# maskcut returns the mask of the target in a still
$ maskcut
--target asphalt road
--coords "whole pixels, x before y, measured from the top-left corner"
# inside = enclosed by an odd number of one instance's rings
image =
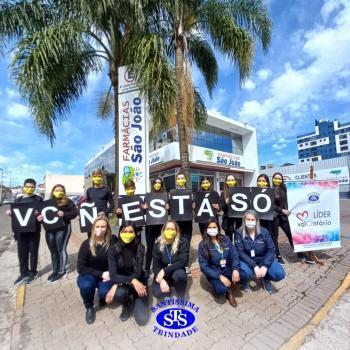
[[[9,205],[3,205],[1,206],[0,207],[0,255],[6,250],[13,236],[12,233],[11,225],[11,221],[10,217],[5,214],[5,212],[9,207]]]

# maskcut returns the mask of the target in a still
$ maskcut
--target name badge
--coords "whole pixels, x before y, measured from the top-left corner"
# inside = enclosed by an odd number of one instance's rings
[[[226,265],[226,259],[221,259],[220,261],[220,265],[221,267],[225,267]]]
[[[252,250],[250,251],[251,257],[255,257],[255,250]]]

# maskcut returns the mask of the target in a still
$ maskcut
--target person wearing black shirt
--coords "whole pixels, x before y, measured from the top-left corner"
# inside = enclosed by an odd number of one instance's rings
[[[270,181],[268,175],[264,174],[260,174],[257,179],[257,187],[261,188],[262,189],[266,188],[270,188]],[[260,225],[268,230],[271,235],[273,230],[272,227],[272,221],[270,220],[260,219]]]
[[[203,192],[208,193],[213,197],[213,201],[212,208],[217,211],[219,211],[220,207],[219,202],[220,204],[220,198],[218,193],[212,189],[212,183],[210,177],[205,176],[200,179],[200,188],[199,192]],[[199,227],[201,235],[203,236],[207,226],[207,223],[199,223]]]
[[[170,294],[170,287],[174,286],[178,298],[184,298],[187,285],[187,275],[185,269],[188,263],[189,257],[189,244],[188,240],[180,235],[180,230],[177,224],[174,220],[169,220],[162,228],[160,237],[158,239],[153,249],[153,264],[154,280],[152,286],[152,292],[155,297],[159,299]]]
[[[77,269],[79,274],[77,282],[86,310],[85,318],[87,323],[90,324],[94,322],[95,318],[95,311],[93,305],[95,290],[97,289],[100,302],[100,306],[105,305],[106,297],[113,284],[110,280],[110,277],[108,269],[108,250],[116,241],[116,237],[112,236],[111,229],[107,218],[104,214],[100,214],[95,220],[92,226],[92,232],[91,237],[83,242],[79,250],[78,256]]]
[[[92,175],[92,179],[93,187],[88,188],[86,194],[86,201],[89,203],[95,203],[96,208],[98,213],[102,212],[108,217],[109,213],[113,212],[114,206],[113,194],[108,188],[104,187],[103,182],[103,173],[100,169],[93,171]],[[88,236],[91,234],[88,232]]]
[[[242,224],[242,219],[240,218],[228,217],[228,210],[229,200],[230,188],[236,187],[237,183],[235,176],[232,174],[228,174],[225,179],[224,188],[220,195],[220,206],[223,212],[222,223],[222,228],[225,232],[225,234],[229,237],[232,242],[235,230],[239,228]]]
[[[147,244],[146,259],[145,265],[146,277],[149,273],[152,260],[152,255],[153,249],[155,242],[160,235],[163,226],[161,223],[160,225],[156,225],[146,226],[146,246]],[[161,178],[157,177],[152,182],[152,192],[156,193],[160,193],[164,192],[164,186],[163,182]],[[144,209],[147,209],[147,204],[144,204]],[[169,209],[169,205],[167,204],[165,209]]]
[[[56,200],[58,205],[59,210],[57,211],[58,216],[62,218],[64,222],[64,227],[53,231],[46,231],[46,241],[50,251],[52,263],[53,271],[48,277],[47,282],[53,283],[58,281],[63,278],[66,272],[66,266],[68,258],[67,250],[67,246],[71,233],[71,220],[77,216],[77,210],[75,205],[66,195],[66,191],[64,185],[58,184],[52,188],[50,198]],[[40,214],[39,219],[44,218]]]
[[[14,236],[17,241],[18,256],[20,269],[20,276],[14,281],[14,285],[16,285],[24,282],[29,283],[36,279],[38,274],[37,270],[38,258],[38,252],[40,240],[40,234],[41,226],[38,220],[37,223],[35,232],[18,233],[14,232]],[[36,186],[36,180],[29,178],[24,181],[23,192],[15,201],[15,203],[33,203],[36,215],[38,215],[39,204],[42,200],[42,197],[34,194]],[[6,215],[12,215],[10,209],[6,211]],[[29,262],[30,264],[30,270],[29,267]]]
[[[120,229],[117,243],[109,250],[108,259],[110,278],[114,284],[106,298],[106,303],[111,303],[115,301],[122,304],[122,311],[120,318],[123,322],[129,319],[131,310],[132,303],[134,304],[133,313],[136,323],[141,326],[146,324],[149,318],[149,312],[147,292],[147,283],[144,277],[143,265],[145,253],[145,249],[140,240],[140,236],[136,236],[136,230],[134,226],[131,222],[127,221]]]

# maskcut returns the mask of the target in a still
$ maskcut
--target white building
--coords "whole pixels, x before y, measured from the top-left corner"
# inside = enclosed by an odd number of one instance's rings
[[[256,130],[250,126],[221,115],[210,115],[203,131],[193,130],[192,141],[188,146],[190,159],[192,189],[198,189],[199,182],[202,175],[211,177],[216,190],[222,190],[226,174],[234,174],[238,180],[238,184],[244,186],[254,185],[258,172],[258,164]],[[159,176],[163,178],[167,189],[175,188],[175,174],[180,171],[181,166],[177,128],[173,127],[161,133],[149,140],[149,151],[150,179]],[[86,163],[84,174],[86,183],[88,183],[94,169],[100,168],[109,173],[114,173],[114,142],[112,141],[101,151]]]
[[[84,176],[80,175],[72,175],[50,174],[46,174],[44,178],[43,187],[42,187],[44,198],[49,199],[52,188],[57,184],[64,185],[66,190],[67,196],[84,195]]]

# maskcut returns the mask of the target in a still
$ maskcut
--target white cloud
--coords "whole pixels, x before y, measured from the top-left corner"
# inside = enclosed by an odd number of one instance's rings
[[[0,164],[7,164],[5,163],[9,160],[8,159],[6,156],[0,155]]]
[[[52,161],[47,164],[47,167],[52,168],[61,168],[65,167],[65,165],[62,161],[56,160]]]
[[[262,69],[260,70],[256,73],[259,79],[263,80],[263,81],[267,79],[271,76],[272,73],[271,70],[267,69]]]
[[[17,120],[21,120],[26,119],[30,116],[30,112],[28,108],[25,105],[18,103],[13,102],[12,104],[11,102],[7,108],[7,115],[9,118],[10,119]]]
[[[252,80],[248,79],[247,79],[243,85],[243,88],[248,90],[252,90],[255,89],[256,85],[255,84]]]
[[[344,72],[349,70],[350,44],[349,36],[350,28],[350,3],[348,0],[335,18],[333,27],[326,27],[322,25],[316,25],[314,29],[304,34],[304,43],[301,54],[308,64],[299,69],[294,67],[290,62],[286,62],[284,72],[272,80],[268,89],[269,95],[264,101],[252,100],[244,102],[238,114],[241,120],[256,126],[264,134],[270,134],[276,132],[281,132],[286,134],[302,125],[302,117],[315,108],[315,98],[324,98],[323,91],[332,82]],[[344,92],[340,92],[340,97],[344,96]]]
[[[7,95],[9,99],[18,98],[20,96],[18,92],[18,91],[8,88],[5,89]]]

